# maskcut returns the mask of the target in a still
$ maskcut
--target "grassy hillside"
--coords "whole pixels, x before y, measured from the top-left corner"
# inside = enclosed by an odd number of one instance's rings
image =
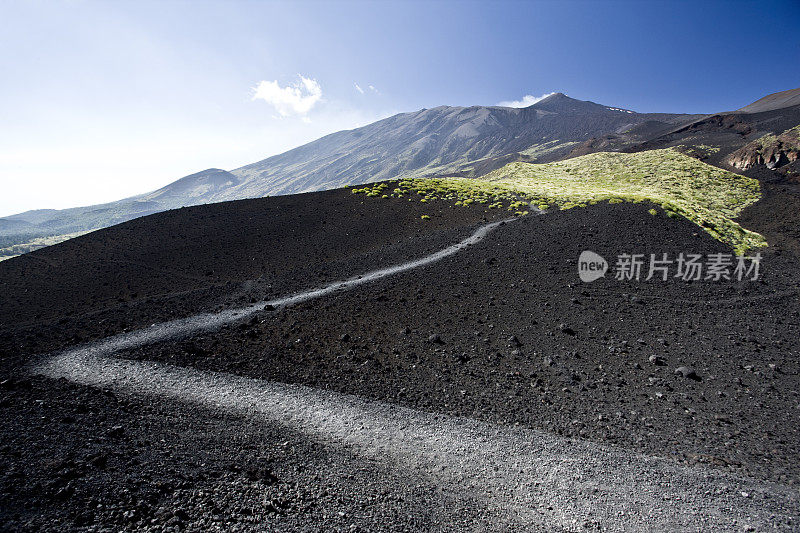
[[[32,238],[28,241],[3,247],[0,247],[0,261],[6,260],[16,256],[49,246],[54,245],[72,238],[88,233],[88,231],[81,231],[67,234]]]
[[[544,164],[511,163],[478,179],[448,178],[425,180],[402,180],[393,188],[382,185],[353,190],[373,196],[419,194],[425,202],[440,198],[452,199],[459,205],[480,202],[494,208],[503,207],[522,214],[529,206],[542,209],[553,207],[565,209],[606,201],[652,202],[662,207],[668,216],[683,216],[695,223],[717,239],[730,245],[738,252],[767,245],[764,237],[740,226],[735,219],[744,208],[756,202],[761,197],[759,181],[708,165],[672,149],[664,149],[630,154],[620,153],[596,153],[564,161]]]

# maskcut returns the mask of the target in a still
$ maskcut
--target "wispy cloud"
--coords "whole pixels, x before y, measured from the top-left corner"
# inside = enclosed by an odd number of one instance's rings
[[[280,116],[286,117],[295,115],[305,117],[317,103],[322,100],[322,90],[320,84],[314,79],[299,75],[299,81],[281,88],[277,81],[260,81],[254,90],[253,100],[261,99],[273,106]]]
[[[380,92],[375,86],[371,85],[367,85],[367,89],[362,88],[358,83],[354,83],[354,87],[359,93],[363,95],[364,94],[368,91],[375,94],[381,94]]]
[[[506,101],[499,102],[497,106],[520,108],[527,107],[536,103],[556,93],[552,92],[537,97],[532,95],[524,95],[520,100]]]

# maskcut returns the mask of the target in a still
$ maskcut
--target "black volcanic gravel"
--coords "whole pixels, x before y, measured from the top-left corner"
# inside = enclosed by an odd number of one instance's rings
[[[262,313],[259,320],[119,355],[340,390],[433,411],[533,427],[786,483],[800,481],[798,366],[800,315],[795,210],[778,208],[797,197],[776,188],[771,209],[758,205],[743,215],[747,225],[780,245],[764,254],[762,282],[627,282],[605,279],[586,285],[577,278],[577,254],[588,248],[613,261],[618,253],[707,253],[727,250],[689,222],[648,214],[649,205],[602,205],[510,221],[474,247],[433,265],[295,307]],[[368,497],[380,529],[421,530],[440,518],[425,513],[436,490],[417,480],[396,479],[388,492],[373,485],[382,468],[316,445],[285,431],[166,402],[154,404],[59,380],[24,376],[19,369],[35,354],[204,310],[234,307],[308,288],[428,253],[461,239],[486,220],[506,216],[505,212],[357,196],[344,191],[201,206],[153,215],[0,263],[0,529],[64,529],[101,524],[108,528],[185,527],[198,512],[247,525],[251,484],[267,485],[275,498],[274,527],[343,527],[350,522],[338,512],[362,513]],[[698,379],[674,373],[681,366],[691,367]]]
[[[793,483],[800,480],[800,415],[798,391],[799,315],[796,268],[786,257],[766,255],[762,282],[624,282],[606,278],[587,285],[578,280],[576,259],[587,248],[613,260],[618,253],[726,253],[726,248],[689,223],[647,213],[648,206],[625,204],[598,206],[522,219],[505,225],[470,250],[423,269],[383,280],[364,288],[264,314],[257,324],[250,322],[194,338],[120,353],[121,357],[155,359],[164,362],[337,390],[422,408],[510,424],[517,423],[561,434],[620,444],[682,461],[707,463],[759,477]],[[687,366],[698,379],[688,379],[675,369]],[[650,363],[653,355],[665,364]]]
[[[277,530],[348,529],[357,522],[360,531],[428,531],[437,523],[468,524],[483,513],[478,501],[469,510],[452,508],[440,498],[434,485],[338,449],[314,444],[288,430],[174,403],[119,398],[110,391],[27,374],[25,367],[38,354],[205,310],[234,307],[339,280],[371,268],[407,260],[441,249],[471,233],[477,226],[508,213],[395,200],[371,199],[342,190],[311,194],[224,203],[166,212],[128,222],[0,263],[0,531],[99,529],[207,530],[263,527],[264,519]]]
[[[134,220],[5,261],[0,262],[0,356],[36,353],[205,310],[244,305],[255,299],[272,298],[338,280],[369,269],[417,257],[458,241],[484,221],[507,217],[506,211],[424,204],[397,199],[383,200],[352,194],[347,189],[214,204],[164,212]],[[430,220],[421,220],[423,214],[432,215]]]

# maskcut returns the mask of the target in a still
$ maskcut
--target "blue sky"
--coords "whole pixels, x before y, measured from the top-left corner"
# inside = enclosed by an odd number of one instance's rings
[[[160,187],[184,175],[210,167],[230,169],[267,157],[334,131],[359,126],[394,113],[441,105],[491,105],[559,91],[574,97],[645,112],[713,112],[738,108],[768,93],[800,86],[799,2],[288,2],[0,1],[0,191],[0,216],[35,208],[60,208],[114,200]]]

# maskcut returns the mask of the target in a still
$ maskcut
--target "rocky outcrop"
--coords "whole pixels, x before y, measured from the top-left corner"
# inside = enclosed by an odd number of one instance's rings
[[[769,134],[749,143],[729,155],[726,159],[726,163],[740,170],[746,170],[759,165],[763,165],[770,169],[774,170],[796,161],[800,158],[800,124],[776,136]]]

